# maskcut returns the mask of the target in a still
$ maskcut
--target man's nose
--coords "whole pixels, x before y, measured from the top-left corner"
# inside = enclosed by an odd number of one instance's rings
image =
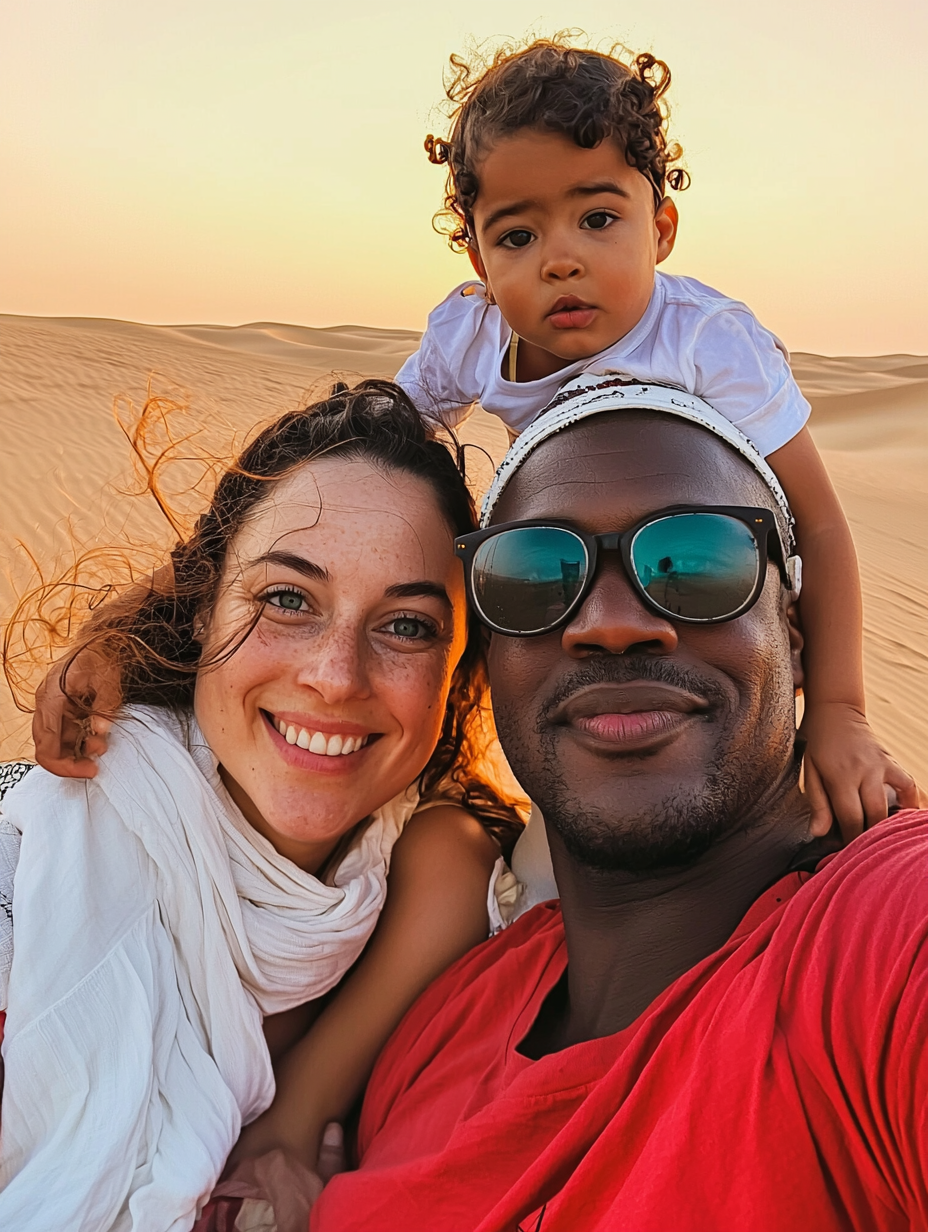
[[[326,630],[312,639],[311,650],[297,670],[297,683],[314,689],[328,704],[338,704],[350,700],[370,696],[371,690],[365,640],[355,628],[334,621]]]
[[[620,563],[610,560],[599,568],[596,578],[579,612],[565,627],[562,633],[562,646],[570,656],[580,658],[601,653],[620,654],[632,652],[660,655],[672,653],[679,643],[676,629],[670,621],[645,606],[629,582]]]

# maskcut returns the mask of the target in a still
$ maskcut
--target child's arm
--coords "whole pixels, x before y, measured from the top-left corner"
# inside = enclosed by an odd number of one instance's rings
[[[231,1163],[281,1147],[314,1169],[325,1123],[343,1118],[363,1088],[379,1052],[418,993],[455,960],[488,935],[487,894],[490,875],[499,853],[496,843],[473,816],[457,806],[437,806],[412,817],[393,852],[386,904],[375,932],[355,970],[306,1035],[285,1057],[277,1069],[277,1093],[271,1108],[244,1130],[230,1158]]]
[[[488,349],[497,357],[499,343],[485,327],[484,319],[486,304],[482,295],[474,293],[480,284],[465,283],[455,289],[431,312],[418,349],[402,365],[394,379],[424,416],[439,420],[445,427],[455,428],[466,422],[481,394],[478,357]]]
[[[105,753],[112,716],[122,703],[121,666],[91,639],[76,652],[70,650],[52,666],[36,691],[32,730],[36,761],[45,769],[61,777],[90,778],[97,776],[98,767],[94,758]],[[81,634],[100,634],[129,620],[150,597],[169,594],[173,576],[171,564],[158,567],[152,575],[130,586],[124,593],[106,601],[92,614]]]
[[[824,834],[830,828],[832,812],[846,838],[853,838],[865,824],[873,824],[887,816],[885,787],[892,787],[903,807],[918,807],[920,794],[913,778],[883,750],[867,723],[862,663],[862,606],[857,559],[851,533],[829,477],[807,428],[767,458],[783,486],[797,522],[798,551],[803,560],[803,587],[800,606],[805,643],[803,655],[805,708],[801,731],[807,742],[804,767],[805,789],[812,808],[813,831]]]

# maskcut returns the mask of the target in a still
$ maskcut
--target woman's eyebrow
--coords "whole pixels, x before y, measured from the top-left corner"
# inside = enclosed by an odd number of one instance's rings
[[[330,575],[325,568],[307,559],[293,553],[281,551],[271,551],[260,556],[249,562],[246,567],[250,568],[262,564],[268,564],[277,565],[295,571],[312,580],[316,581],[327,582],[331,580]]]
[[[426,596],[437,598],[450,608],[452,605],[446,589],[443,585],[427,580],[422,580],[394,585],[387,588],[384,593],[386,597],[397,598],[414,598]]]

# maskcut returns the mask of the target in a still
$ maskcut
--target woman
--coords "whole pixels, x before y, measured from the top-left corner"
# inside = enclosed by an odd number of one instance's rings
[[[73,783],[33,770],[4,798],[4,817],[22,836],[14,895],[15,928],[4,1043],[6,1068],[0,1150],[0,1226],[35,1229],[190,1229],[241,1129],[269,1108],[274,1092],[274,1057],[318,1057],[313,1080],[255,1126],[255,1150],[279,1144],[312,1165],[323,1123],[346,1113],[384,1039],[423,986],[488,932],[487,886],[501,851],[519,832],[516,814],[475,771],[483,676],[481,634],[469,624],[452,538],[476,524],[460,467],[396,386],[367,382],[265,429],[219,482],[209,509],[142,598],[102,609],[76,648],[114,665],[124,703],[95,778]],[[401,834],[392,868],[390,902],[376,936],[347,984],[302,1040],[314,1010],[359,957],[383,907],[392,847]]]

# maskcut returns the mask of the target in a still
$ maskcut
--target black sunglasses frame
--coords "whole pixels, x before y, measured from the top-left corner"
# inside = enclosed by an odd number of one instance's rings
[[[457,537],[454,551],[463,562],[467,598],[472,610],[481,622],[492,631],[507,636],[524,638],[544,635],[566,625],[581,608],[596,578],[600,550],[619,551],[626,575],[643,605],[675,623],[706,625],[726,623],[743,615],[754,606],[764,589],[768,561],[772,560],[777,564],[785,586],[792,588],[786,565],[787,557],[774,513],[768,508],[735,506],[675,505],[650,513],[625,531],[591,535],[568,522],[555,519],[540,519],[503,523]],[[632,564],[631,553],[634,537],[647,526],[669,517],[695,513],[720,514],[738,520],[751,531],[758,553],[757,579],[750,595],[735,612],[712,618],[685,617],[669,612],[653,600],[641,583]],[[534,527],[544,527],[570,532],[583,544],[587,554],[588,565],[585,578],[574,600],[557,620],[544,628],[526,631],[508,629],[495,623],[484,614],[474,592],[473,568],[476,552],[485,541],[507,531]]]

